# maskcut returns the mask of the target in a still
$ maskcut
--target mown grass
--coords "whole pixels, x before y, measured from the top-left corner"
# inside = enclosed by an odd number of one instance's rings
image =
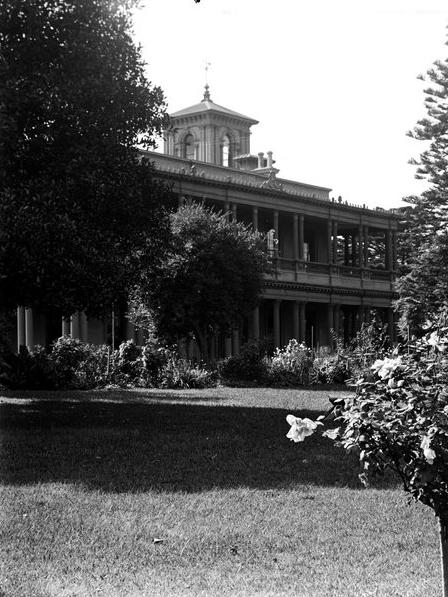
[[[392,477],[367,490],[360,485],[356,460],[319,435],[297,445],[287,441],[285,415],[292,412],[315,417],[327,409],[330,391],[215,388],[211,390],[7,394],[1,400],[1,522],[0,587],[5,597],[121,596],[266,595],[333,596],[434,596],[439,594],[439,571],[436,526],[429,510],[415,504],[407,505],[405,496]]]

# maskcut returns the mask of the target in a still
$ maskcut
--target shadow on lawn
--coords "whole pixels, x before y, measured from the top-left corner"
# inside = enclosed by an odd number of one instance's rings
[[[0,473],[4,484],[31,484],[39,482],[75,482],[89,488],[115,492],[156,490],[165,491],[195,491],[220,487],[281,488],[309,484],[324,486],[345,486],[360,489],[357,460],[334,446],[331,441],[316,434],[299,444],[292,443],[285,436],[289,428],[285,420],[286,409],[156,403],[158,404],[64,401],[47,399],[42,401],[1,404],[2,447],[0,454]],[[302,411],[301,416],[317,417],[317,412]],[[382,487],[392,484],[383,482]]]

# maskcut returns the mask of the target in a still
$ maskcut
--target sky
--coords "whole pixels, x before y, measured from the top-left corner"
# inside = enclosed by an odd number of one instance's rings
[[[353,204],[387,208],[403,205],[402,198],[423,191],[426,183],[414,179],[415,168],[407,163],[410,158],[418,158],[425,144],[405,135],[425,115],[423,90],[428,84],[417,79],[418,74],[425,74],[435,60],[444,60],[447,56],[448,1],[443,0],[202,0],[143,0],[141,9],[136,10],[134,32],[136,41],[141,44],[149,80],[164,90],[170,113],[202,100],[206,75],[205,64],[209,61],[208,79],[212,101],[260,121],[252,127],[251,154],[272,150],[279,177],[331,188],[331,195]]]

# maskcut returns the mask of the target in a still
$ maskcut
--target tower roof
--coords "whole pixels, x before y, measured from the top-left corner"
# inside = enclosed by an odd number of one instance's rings
[[[208,85],[206,85],[205,88],[204,96],[201,102],[173,113],[170,115],[172,118],[183,117],[201,113],[212,112],[218,113],[243,120],[251,124],[256,124],[259,122],[252,118],[226,108],[215,103],[211,100]]]

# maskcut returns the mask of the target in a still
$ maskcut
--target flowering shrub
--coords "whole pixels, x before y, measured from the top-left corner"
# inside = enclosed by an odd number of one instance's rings
[[[308,384],[312,381],[313,359],[313,351],[295,339],[291,339],[288,344],[282,349],[276,348],[273,357],[265,360],[267,367],[267,378],[270,384],[282,386],[287,385],[301,385]]]
[[[54,366],[57,382],[57,387],[62,388],[88,389],[104,385],[108,380],[109,375],[108,366],[109,353],[107,345],[99,346],[85,343],[78,339],[64,336],[57,339],[53,344],[48,357]]]
[[[111,377],[116,384],[121,386],[130,385],[134,385],[139,382],[142,377],[143,370],[142,349],[135,344],[133,340],[128,340],[121,343],[118,349],[113,356],[113,371]]]
[[[427,335],[409,347],[397,349],[384,358],[376,360],[370,368],[370,373],[360,378],[356,385],[356,393],[334,401],[335,419],[339,426],[322,433],[348,450],[356,450],[363,470],[359,478],[366,486],[370,477],[383,473],[388,468],[394,470],[399,476],[405,489],[412,497],[433,509],[440,522],[442,555],[444,560],[445,590],[448,590],[448,354],[448,328]],[[301,420],[289,415],[286,420],[292,426],[286,437],[299,441],[316,430],[320,421],[315,422],[315,427],[306,420]]]
[[[343,352],[331,353],[327,350],[322,352],[316,356],[312,364],[311,377],[312,382],[316,383],[337,384],[343,384],[352,376],[351,367],[351,358]]]

